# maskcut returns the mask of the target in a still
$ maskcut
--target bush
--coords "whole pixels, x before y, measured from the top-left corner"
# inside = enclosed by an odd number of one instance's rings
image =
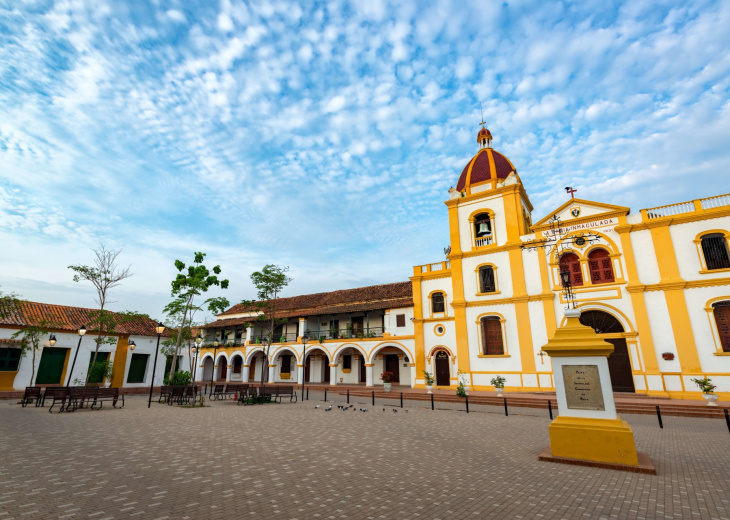
[[[176,386],[177,385],[190,385],[192,380],[190,371],[179,371],[174,373],[172,380],[166,375],[163,380],[163,384],[166,385]]]

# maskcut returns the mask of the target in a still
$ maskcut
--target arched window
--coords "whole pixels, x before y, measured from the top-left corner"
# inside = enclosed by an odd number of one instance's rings
[[[730,352],[730,301],[721,301],[713,304],[712,307],[721,347],[723,352]]]
[[[240,374],[242,371],[242,360],[241,356],[236,356],[233,361],[233,373],[236,374]]]
[[[727,240],[722,233],[711,233],[701,237],[701,244],[707,270],[725,269],[730,268],[730,257],[728,250]]]
[[[492,266],[483,266],[479,268],[479,273],[480,293],[490,293],[496,291],[496,285],[495,281],[494,270]]]
[[[591,281],[594,284],[610,283],[615,281],[612,266],[612,261],[609,252],[603,249],[594,249],[588,256]]]
[[[499,316],[487,316],[482,318],[481,317],[482,339],[482,347],[484,355],[504,355],[504,348],[501,323]]]
[[[492,244],[493,242],[493,225],[489,214],[485,213],[479,214],[474,218],[474,227],[476,243],[476,247]]]
[[[436,292],[432,294],[432,313],[441,313],[445,312],[444,293],[442,292]]]
[[[570,274],[570,278],[572,286],[583,286],[583,277],[579,257],[573,253],[566,253],[560,257],[560,268],[561,272],[567,270]]]

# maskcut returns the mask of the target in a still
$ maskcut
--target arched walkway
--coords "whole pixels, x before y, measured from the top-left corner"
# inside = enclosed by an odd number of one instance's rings
[[[306,359],[304,363],[304,381],[308,383],[330,383],[330,362],[329,353],[319,347],[307,348],[306,355]]]
[[[243,363],[243,358],[241,354],[235,353],[232,357],[230,363],[232,367],[231,369],[230,380],[233,381],[242,381]]]
[[[632,370],[631,361],[626,340],[623,336],[624,328],[619,319],[607,312],[599,310],[583,310],[579,319],[581,323],[592,328],[601,338],[614,346],[614,352],[608,357],[608,362],[613,392],[635,392]]]
[[[410,355],[402,346],[392,343],[384,343],[375,348],[370,355],[370,359],[373,366],[373,384],[383,384],[382,374],[389,371],[392,375],[392,383],[395,385],[412,386],[413,382],[411,367],[412,360]]]
[[[212,356],[206,356],[202,362],[203,368],[197,371],[196,376],[197,381],[205,381],[209,382],[211,380],[213,372],[213,365],[214,365]]]
[[[227,358],[224,354],[219,355],[216,363],[217,367],[216,372],[216,381],[226,381],[228,370],[227,366],[229,362]]]
[[[366,367],[365,365],[366,355],[357,345],[352,344],[348,345],[344,345],[335,352],[334,363],[338,365],[336,372],[336,384],[366,384]]]
[[[274,369],[274,377],[273,381],[277,382],[296,383],[298,380],[297,355],[295,351],[287,347],[281,347],[272,356],[272,364],[276,365]]]
[[[264,363],[263,351],[258,350],[249,357],[249,377],[248,381],[254,383],[260,383],[262,380],[262,370],[263,372],[263,383],[268,382],[268,368],[267,363]]]

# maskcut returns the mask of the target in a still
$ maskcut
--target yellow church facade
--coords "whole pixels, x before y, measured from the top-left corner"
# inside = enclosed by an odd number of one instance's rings
[[[683,398],[700,398],[700,392],[691,379],[708,375],[716,386],[721,399],[730,399],[730,260],[727,249],[730,236],[730,195],[722,195],[633,212],[626,207],[573,198],[533,225],[532,206],[524,186],[512,162],[491,147],[491,134],[484,128],[478,134],[479,151],[465,167],[447,202],[451,246],[447,261],[415,266],[412,278],[416,374],[422,375],[424,370],[436,375],[436,386],[456,385],[460,377],[474,390],[492,389],[491,380],[498,375],[506,378],[506,391],[554,391],[551,362],[541,348],[565,320],[563,312],[568,305],[560,272],[569,273],[575,307],[582,311],[581,321],[615,346],[609,364],[614,391]],[[425,385],[425,379],[418,377],[414,386]]]

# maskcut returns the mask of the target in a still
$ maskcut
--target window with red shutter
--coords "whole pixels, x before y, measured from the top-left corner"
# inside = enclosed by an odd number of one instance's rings
[[[714,311],[714,315],[721,347],[723,352],[730,352],[730,301],[723,301],[713,304]]]
[[[603,249],[597,249],[588,254],[588,259],[589,269],[592,283],[595,284],[609,283],[614,282],[614,275],[612,267],[612,262],[609,252]]]
[[[568,253],[561,256],[560,261],[560,267],[561,271],[567,270],[569,272],[572,286],[583,286],[583,277],[579,257],[573,253]]]
[[[396,326],[399,327],[405,327],[405,315],[403,314],[397,314],[396,317]]]
[[[481,319],[482,332],[483,354],[486,355],[504,355],[504,349],[501,322],[499,316],[488,316]]]

